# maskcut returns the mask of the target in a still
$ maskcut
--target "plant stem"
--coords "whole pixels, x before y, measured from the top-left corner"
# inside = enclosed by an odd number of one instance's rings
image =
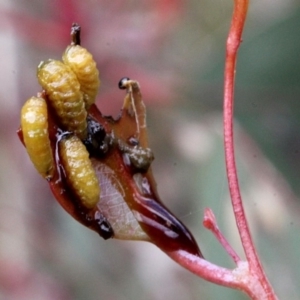
[[[212,232],[231,258],[232,258],[236,265],[241,262],[241,259],[226,239],[222,232],[220,230],[212,210],[210,208],[206,208],[205,210],[203,224],[206,228]]]
[[[247,222],[242,202],[239,186],[236,167],[234,151],[233,126],[234,87],[237,52],[241,42],[241,37],[247,13],[248,5],[248,0],[235,0],[234,6],[234,10],[226,47],[226,55],[224,87],[224,140],[226,167],[227,174],[231,199],[237,225],[247,260],[249,264],[249,268],[251,273],[256,276],[260,283],[264,288],[266,295],[270,295],[265,299],[277,299],[265,275],[263,270],[253,243]]]
[[[200,277],[206,280],[219,285],[240,290],[246,293],[251,299],[256,300],[277,299],[275,298],[267,298],[266,293],[262,285],[259,284],[256,277],[251,275],[250,272],[248,263],[244,261],[240,261],[235,269],[232,270],[221,267],[209,262],[204,259],[189,253],[183,250],[179,250],[177,251],[165,253],[168,255],[175,261],[183,267]]]

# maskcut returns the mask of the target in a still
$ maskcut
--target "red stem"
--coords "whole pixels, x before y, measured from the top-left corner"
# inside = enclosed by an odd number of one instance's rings
[[[234,86],[236,61],[237,57],[237,52],[241,42],[241,37],[247,13],[248,5],[248,0],[235,0],[233,16],[229,33],[227,40],[226,51],[225,76],[224,95],[224,140],[225,152],[226,168],[228,179],[230,194],[237,225],[245,253],[251,273],[255,274],[269,296],[267,299],[277,299],[265,275],[263,270],[253,243],[247,222],[242,202],[238,181],[234,152],[233,125]]]
[[[237,51],[241,41],[241,36],[247,11],[248,4],[248,0],[244,0],[240,1],[236,0],[231,26],[227,41],[226,54],[225,75],[224,98],[224,137],[225,151],[226,167],[232,203],[239,231],[246,256],[248,261],[252,264],[257,264],[258,259],[254,249],[243,206],[240,193],[236,168],[234,152],[233,129],[233,116],[234,94],[234,83]]]
[[[244,261],[240,261],[237,266],[234,270],[230,270],[213,264],[197,256],[190,254],[183,250],[179,250],[177,251],[165,253],[168,255],[175,261],[183,267],[189,270],[189,271],[206,280],[219,285],[244,291],[251,299],[256,300],[277,299],[275,298],[267,298],[265,290],[263,286],[257,283],[257,279],[255,276],[251,276],[249,268],[248,263]]]
[[[214,234],[216,238],[220,243],[229,255],[232,258],[236,265],[241,262],[241,260],[237,253],[235,251],[231,246],[219,228],[213,212],[210,208],[206,208],[205,211],[204,216],[203,225]]]

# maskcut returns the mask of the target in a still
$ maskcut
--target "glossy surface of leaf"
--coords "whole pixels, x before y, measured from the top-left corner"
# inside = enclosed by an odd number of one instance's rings
[[[57,140],[62,131],[57,124],[55,116],[49,117],[50,138],[55,146],[53,152],[56,158],[57,171],[49,183],[55,197],[67,212],[84,225],[97,232],[104,238],[112,237],[131,240],[147,240],[155,244],[165,251],[172,251],[183,249],[191,253],[202,256],[197,244],[187,228],[162,204],[156,190],[156,184],[150,168],[145,172],[137,172],[124,157],[124,153],[119,149],[117,141],[121,140],[129,145],[132,139],[137,140],[140,147],[148,147],[146,124],[145,118],[146,114],[145,107],[142,101],[139,85],[134,81],[129,81],[127,91],[121,114],[117,120],[103,116],[96,106],[92,105],[89,111],[89,119],[98,124],[104,131],[103,139],[107,136],[113,136],[112,140],[109,145],[110,149],[103,153],[100,146],[98,152],[91,153],[91,161],[97,175],[101,189],[100,200],[95,208],[89,209],[81,205],[77,195],[72,190],[68,184],[63,167],[57,154]]]

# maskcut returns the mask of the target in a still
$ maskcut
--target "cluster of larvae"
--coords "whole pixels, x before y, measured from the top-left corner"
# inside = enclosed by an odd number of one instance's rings
[[[74,41],[67,48],[63,54],[62,61],[54,60],[48,60],[39,64],[37,72],[37,78],[44,91],[44,97],[41,92],[37,97],[32,97],[26,101],[21,111],[21,127],[23,134],[23,140],[30,158],[39,173],[48,180],[51,180],[54,174],[56,166],[54,160],[48,125],[48,109],[51,107],[64,133],[58,141],[58,150],[60,162],[63,166],[70,186],[79,198],[82,205],[88,208],[92,208],[96,206],[100,196],[100,190],[99,183],[89,157],[89,153],[83,143],[87,136],[87,111],[94,102],[100,85],[98,70],[91,54],[84,48],[80,46],[80,28],[77,24],[73,24],[71,34]]]

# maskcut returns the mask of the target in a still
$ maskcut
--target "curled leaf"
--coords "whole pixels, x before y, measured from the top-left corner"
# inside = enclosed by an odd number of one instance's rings
[[[38,94],[45,101],[48,111],[48,131],[51,151],[55,161],[52,176],[46,178],[55,197],[64,209],[79,222],[98,233],[105,239],[112,238],[127,240],[140,240],[152,242],[164,251],[169,252],[176,251],[181,249],[198,256],[203,257],[193,237],[189,231],[161,202],[157,192],[156,185],[151,169],[151,164],[154,158],[153,153],[148,144],[146,120],[146,109],[143,103],[139,83],[124,77],[119,83],[120,88],[126,90],[124,102],[119,116],[116,120],[109,116],[104,116],[95,105],[91,103],[87,106],[82,105],[82,97],[72,97],[72,102],[68,103],[72,90],[61,81],[56,82],[56,73],[51,73],[51,77],[47,78],[47,87],[52,86],[56,89],[59,85],[59,93],[50,89]],[[64,124],[80,124],[84,120],[84,135]],[[72,71],[59,61],[61,76],[69,78],[67,73]],[[74,115],[72,110],[80,106],[83,110]],[[19,128],[18,135],[23,143],[23,131]],[[82,113],[86,118],[77,119],[78,113]],[[66,143],[70,143],[72,147],[68,150]],[[77,83],[78,92],[82,83]],[[53,96],[57,105],[53,105]],[[63,108],[65,113],[59,113]]]
[[[67,212],[84,225],[97,232],[105,239],[113,237],[118,239],[131,240],[140,240],[149,241],[155,244],[163,250],[168,252],[183,249],[198,256],[202,255],[193,237],[189,231],[161,202],[156,189],[156,184],[150,167],[153,157],[144,154],[144,149],[148,149],[148,143],[146,121],[146,111],[140,91],[139,85],[136,81],[128,80],[126,84],[126,94],[123,107],[117,120],[102,115],[96,106],[92,105],[88,112],[89,134],[85,143],[90,154],[90,159],[99,183],[101,192],[99,200],[96,206],[92,208],[87,208],[82,203],[66,177],[65,166],[59,155],[58,144],[65,133],[59,126],[55,116],[49,109],[49,134],[56,163],[55,174],[49,181],[50,188],[58,201]],[[132,151],[143,163],[141,169],[128,158]],[[19,135],[22,141],[22,131],[19,129]],[[48,103],[47,95],[42,95]],[[143,167],[148,164],[147,168]]]

